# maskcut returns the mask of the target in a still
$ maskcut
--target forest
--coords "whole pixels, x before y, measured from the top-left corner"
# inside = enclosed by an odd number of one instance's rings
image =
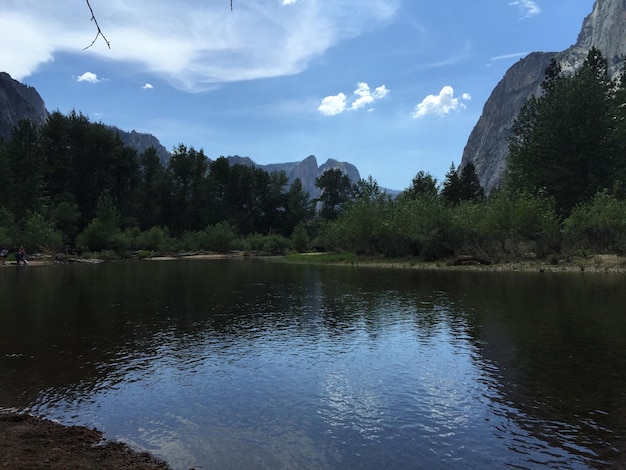
[[[547,69],[540,96],[532,97],[518,114],[509,143],[506,173],[499,188],[485,195],[471,163],[458,170],[452,165],[441,184],[427,172],[419,171],[408,186],[396,199],[383,192],[371,176],[354,184],[339,170],[328,170],[315,181],[322,194],[313,200],[297,179],[290,184],[284,172],[269,173],[253,166],[231,165],[224,156],[211,161],[202,151],[180,144],[164,166],[153,148],[141,153],[123,145],[115,131],[101,123],[94,123],[79,112],[52,112],[44,126],[37,128],[25,120],[16,125],[9,139],[0,143],[0,245],[11,250],[23,245],[29,253],[97,252],[100,257],[150,256],[158,253],[239,250],[269,254],[312,251],[337,251],[371,256],[410,257],[432,260],[467,254],[492,261],[525,258],[555,259],[575,255],[626,252],[626,89],[623,71],[611,79],[605,59],[596,48],[591,50],[581,68],[571,74],[563,71],[555,60]]]

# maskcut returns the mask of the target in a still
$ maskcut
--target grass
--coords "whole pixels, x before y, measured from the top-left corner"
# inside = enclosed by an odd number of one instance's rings
[[[360,258],[356,255],[351,253],[339,253],[325,252],[323,253],[291,253],[285,256],[285,261],[296,263],[319,264],[358,264]]]

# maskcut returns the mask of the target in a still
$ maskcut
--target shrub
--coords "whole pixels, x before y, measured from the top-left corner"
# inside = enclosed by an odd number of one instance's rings
[[[291,238],[292,245],[295,250],[301,253],[306,252],[310,250],[310,240],[305,227],[304,223],[299,223],[294,229]]]
[[[287,252],[291,245],[289,239],[277,234],[273,234],[265,237],[265,241],[262,252],[265,254],[276,255],[283,255]]]
[[[225,222],[220,222],[220,223],[207,227],[202,234],[202,248],[211,251],[222,253],[228,252],[231,248],[232,243],[235,238],[235,232],[229,223]]]
[[[568,248],[584,252],[589,250],[595,252],[614,252],[618,254],[626,254],[626,201],[620,200],[605,192],[599,192],[590,202],[579,205],[573,209],[570,215],[563,224],[563,232]]]

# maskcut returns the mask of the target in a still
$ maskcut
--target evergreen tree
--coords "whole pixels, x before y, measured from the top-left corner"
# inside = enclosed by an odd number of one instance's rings
[[[320,216],[327,220],[335,220],[345,203],[350,200],[353,190],[352,184],[348,176],[343,173],[340,169],[336,168],[325,171],[320,177],[316,178],[315,186],[321,190],[321,194],[318,201],[321,203]]]
[[[472,162],[468,162],[463,168],[459,180],[459,195],[461,201],[476,201],[482,199],[484,196],[484,190],[480,184],[476,173],[474,164]]]
[[[314,206],[309,194],[304,189],[300,178],[296,178],[292,183],[286,195],[287,205],[287,215],[286,226],[285,228],[288,233],[293,231],[300,224],[305,224],[310,220],[314,213]]]
[[[460,184],[460,180],[455,167],[454,163],[452,163],[450,168],[446,175],[445,181],[443,183],[443,188],[441,194],[445,201],[452,205],[455,205],[459,203],[461,199]]]
[[[196,151],[193,147],[189,148],[182,144],[175,149],[169,162],[168,173],[170,188],[170,198],[168,210],[169,227],[173,234],[178,235],[186,231],[205,229],[208,224],[207,204],[208,192],[207,174],[209,162],[202,150]]]
[[[12,130],[11,139],[3,146],[2,171],[7,174],[4,182],[0,206],[4,206],[14,214],[18,220],[23,219],[28,212],[44,213],[46,209],[47,197],[45,179],[45,161],[41,153],[41,149],[39,145],[38,131],[30,121],[22,120]]]
[[[542,191],[555,198],[557,210],[566,214],[578,203],[588,200],[600,189],[613,187],[615,175],[615,160],[610,137],[613,126],[614,90],[615,84],[607,77],[607,63],[598,49],[592,48],[581,68],[572,75],[564,75],[555,61],[548,68],[542,86],[544,93],[541,97],[532,99],[525,105],[514,124],[513,135],[509,142],[508,166],[506,180],[514,189],[527,190],[536,193]]]

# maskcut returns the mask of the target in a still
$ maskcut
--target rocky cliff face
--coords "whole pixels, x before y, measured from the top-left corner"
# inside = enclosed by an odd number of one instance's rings
[[[584,19],[582,28],[576,43],[566,50],[558,53],[538,52],[530,54],[511,67],[495,88],[485,104],[481,117],[470,135],[464,150],[459,171],[469,162],[474,163],[480,183],[488,192],[499,184],[506,166],[506,157],[508,150],[508,139],[511,134],[513,123],[523,104],[532,96],[540,94],[540,85],[543,80],[545,69],[553,57],[561,63],[564,70],[575,70],[583,64],[589,50],[593,47],[599,48],[608,61],[612,74],[618,70],[626,53],[626,0],[596,0],[591,14]]]
[[[125,146],[130,147],[136,150],[139,155],[150,147],[154,147],[163,166],[167,167],[171,156],[170,152],[165,148],[155,136],[145,133],[139,133],[134,130],[127,132],[115,127],[110,127],[113,131],[117,132],[121,140]]]
[[[10,138],[13,127],[21,120],[29,120],[37,126],[42,125],[46,121],[48,114],[44,102],[36,90],[21,83],[11,78],[10,75],[4,72],[0,72],[0,135],[5,141]]]
[[[352,164],[345,162],[340,162],[334,159],[329,159],[319,167],[315,156],[312,155],[299,162],[293,162],[263,165],[257,164],[247,157],[232,156],[227,157],[231,165],[240,164],[258,167],[270,173],[276,171],[283,171],[287,174],[290,185],[296,178],[300,178],[304,191],[309,193],[310,197],[314,198],[318,197],[320,193],[319,189],[315,187],[315,180],[327,170],[338,168],[349,177],[354,184],[361,180],[358,169]]]

